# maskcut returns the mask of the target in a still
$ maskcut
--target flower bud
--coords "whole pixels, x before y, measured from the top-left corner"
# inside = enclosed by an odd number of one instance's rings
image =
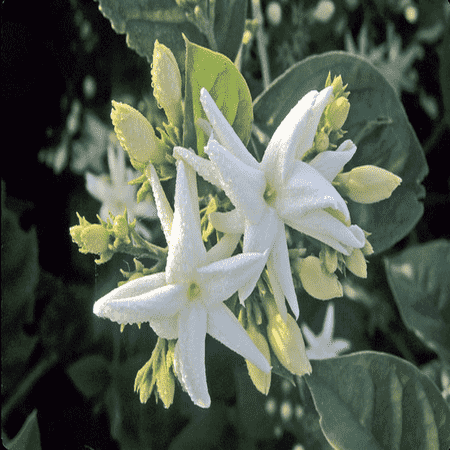
[[[316,134],[315,139],[315,147],[317,151],[322,152],[328,149],[329,145],[329,139],[328,134],[323,131],[321,131]]]
[[[89,253],[100,254],[106,252],[108,248],[110,234],[102,225],[98,224],[92,224],[84,229],[81,233],[82,248],[80,248],[80,252],[85,253]]]
[[[134,390],[135,392],[139,392],[140,403],[146,403],[152,392],[156,382],[156,378],[152,376],[153,364],[154,357],[152,352],[152,356],[142,368],[138,372],[135,379]]]
[[[126,104],[112,101],[113,108],[111,112],[111,117],[117,137],[123,148],[128,152],[130,159],[142,163],[146,163],[150,161],[157,164],[164,162],[165,158],[165,145],[158,139],[152,126],[148,120],[138,111],[132,107]]]
[[[153,92],[154,96],[158,103],[164,110],[167,117],[170,123],[180,128],[182,123],[182,111],[181,92],[182,82],[179,68],[175,58],[171,50],[156,40],[154,45],[152,69],[151,69]]]
[[[322,23],[327,23],[331,18],[335,11],[335,6],[333,2],[329,0],[321,0],[318,4],[313,13],[313,18]]]
[[[130,226],[128,222],[127,216],[126,209],[124,214],[115,216],[113,224],[113,230],[116,240],[115,238],[114,246],[117,248],[119,245],[124,244],[129,245],[131,241],[129,236]],[[131,226],[132,228],[132,223]]]
[[[355,275],[361,278],[367,278],[367,264],[365,260],[364,255],[361,249],[354,249],[352,253],[348,256],[344,256],[344,260],[347,268]]]
[[[334,131],[341,129],[345,122],[348,116],[350,105],[349,101],[344,97],[340,97],[334,101],[330,106],[327,113],[327,119],[329,124]]]
[[[267,395],[269,391],[271,382],[271,372],[266,373],[261,370],[247,360],[246,359],[247,368],[251,379],[254,385],[262,394]],[[249,326],[247,327],[247,331],[250,337],[260,351],[266,359],[270,362],[270,352],[268,344],[266,339],[249,320]]]
[[[390,197],[392,193],[400,184],[402,179],[394,174],[384,169],[370,165],[357,167],[346,173],[338,174],[335,180],[336,186],[341,193],[356,202],[366,204],[379,202]]]
[[[333,273],[327,273],[322,270],[320,259],[314,256],[308,256],[308,257],[300,261],[300,267],[299,276],[304,288],[309,295],[320,300],[328,300],[337,297],[343,297],[343,290],[337,276]]]
[[[306,354],[305,346],[302,334],[294,318],[288,314],[286,323],[282,318],[281,315],[278,313],[269,318],[267,329],[267,333],[271,347],[281,364],[292,373],[299,376],[312,373],[312,369]]]
[[[325,268],[327,272],[331,274],[335,272],[338,266],[338,259],[336,250],[326,245],[325,244],[320,252],[319,256],[321,263],[321,267]]]
[[[165,349],[160,353],[160,358],[159,365],[156,377],[156,383],[159,397],[162,401],[166,409],[170,407],[173,402],[175,389],[175,381],[174,376],[171,372],[170,368],[167,363],[166,358],[166,354]]]

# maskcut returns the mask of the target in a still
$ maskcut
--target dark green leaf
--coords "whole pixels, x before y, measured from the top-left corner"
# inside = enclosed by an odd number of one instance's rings
[[[41,450],[41,446],[40,437],[39,427],[37,417],[37,410],[35,409],[28,417],[25,422],[21,429],[15,438],[8,443],[2,438],[5,448],[9,450]]]
[[[82,394],[88,398],[90,398],[98,394],[108,386],[111,380],[111,376],[109,370],[109,364],[103,356],[99,355],[88,355],[68,367],[67,372],[77,388]]]
[[[370,240],[375,252],[380,252],[390,247],[408,234],[418,221],[423,213],[423,206],[420,200],[424,197],[424,189],[421,183],[428,170],[421,146],[393,89],[376,68],[362,58],[342,52],[330,52],[325,54],[308,58],[292,67],[270,85],[254,102],[255,123],[267,136],[271,136],[291,108],[308,92],[313,89],[322,90],[329,71],[333,77],[341,74],[344,82],[351,93],[349,99],[351,106],[349,115],[344,127],[348,132],[344,138],[359,139],[358,149],[354,157],[345,167],[345,172],[356,166],[371,164],[384,168],[402,177],[402,184],[394,192],[391,198],[378,203],[366,205],[349,202],[352,221],[371,233]]]
[[[450,242],[443,240],[440,240],[409,248],[394,256],[384,258],[388,281],[405,324],[431,348],[450,362]]]
[[[433,383],[414,366],[407,362],[391,355],[373,352],[362,352],[342,357],[311,362],[313,369],[312,374],[305,379],[311,391],[315,405],[321,417],[320,423],[325,436],[334,448],[348,450],[411,450],[448,450],[450,443],[450,409]]]
[[[109,19],[114,30],[119,34],[127,34],[127,45],[150,62],[152,61],[153,47],[156,39],[172,50],[180,67],[184,71],[185,47],[182,37],[183,32],[189,40],[203,46],[208,46],[208,42],[204,35],[198,30],[196,26],[187,20],[185,11],[176,4],[175,0],[152,0],[151,2],[138,0],[122,0],[118,2],[114,0],[99,0],[99,8],[105,17]],[[235,0],[216,0],[214,32],[219,51],[232,59],[236,57],[243,35],[247,6],[247,1]]]

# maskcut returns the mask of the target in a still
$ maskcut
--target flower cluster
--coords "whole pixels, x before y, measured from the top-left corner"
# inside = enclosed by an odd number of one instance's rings
[[[128,280],[96,302],[93,313],[122,325],[148,322],[159,338],[151,359],[137,374],[135,385],[144,403],[153,392],[168,407],[172,403],[176,378],[197,406],[206,407],[210,405],[205,366],[205,338],[207,333],[245,358],[250,376],[257,389],[265,394],[269,391],[272,366],[299,376],[311,373],[311,366],[298,322],[299,312],[296,288],[300,286],[313,297],[323,300],[343,296],[337,273],[347,269],[361,277],[366,277],[366,256],[372,252],[366,232],[352,222],[345,198],[364,203],[379,201],[390,196],[401,180],[390,172],[370,166],[356,168],[347,173],[342,173],[343,166],[355,155],[356,147],[350,139],[335,145],[345,134],[343,127],[349,111],[348,93],[340,77],[327,79],[325,89],[307,93],[290,112],[275,131],[261,161],[257,161],[244,145],[207,90],[201,88],[200,101],[208,120],[209,139],[202,158],[194,150],[180,146],[179,134],[182,126],[181,78],[177,76],[164,77],[164,71],[175,71],[176,62],[169,49],[156,42],[153,70],[163,70],[154,77],[155,93],[169,120],[159,138],[146,118],[130,106],[113,102],[112,118],[117,136],[135,168],[141,171],[142,189],[151,189],[168,247],[164,260],[165,270],[148,270],[136,261],[136,272],[127,274]],[[71,228],[72,236],[84,252],[102,253],[114,248],[117,233],[111,224],[92,225],[80,217],[80,225]],[[321,249],[318,255],[306,253],[306,249],[289,249],[285,225],[319,243]],[[170,164],[177,171],[173,210],[161,183]],[[210,193],[208,205],[200,211],[197,187],[197,174],[215,187]],[[345,348],[341,341],[331,342],[332,328],[316,339],[307,327],[303,329],[312,348],[323,338],[336,352]],[[141,239],[127,228],[128,246]]]

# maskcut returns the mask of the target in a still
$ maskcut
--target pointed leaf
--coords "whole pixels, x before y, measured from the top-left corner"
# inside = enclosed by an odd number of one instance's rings
[[[245,145],[249,140],[253,118],[251,94],[245,80],[237,68],[226,56],[195,44],[186,39],[186,81],[185,104],[185,118],[183,142],[183,146],[187,148],[196,148],[199,155],[203,155],[205,146],[209,138],[200,127],[196,125],[197,120],[207,118],[200,101],[200,91],[203,87],[208,91],[227,120]]]
[[[346,171],[357,166],[371,164],[388,170],[403,178],[402,183],[394,192],[391,198],[375,204],[365,205],[348,202],[352,221],[371,233],[370,240],[375,252],[380,252],[390,247],[408,234],[418,221],[423,213],[423,206],[421,202],[424,196],[424,189],[421,183],[428,170],[422,149],[403,108],[394,90],[376,68],[366,61],[356,56],[341,52],[330,52],[322,55],[310,57],[295,65],[273,82],[254,102],[255,121],[260,130],[270,137],[287,114],[304,95],[312,90],[323,89],[329,70],[332,76],[341,74],[351,93],[349,99],[351,106],[349,116],[343,128],[348,131],[346,138],[352,139],[358,147],[354,157],[345,167]],[[390,120],[378,120],[382,118]]]
[[[348,356],[311,362],[313,373],[305,378],[313,397],[315,405],[321,417],[320,422],[322,430],[330,444],[336,449],[355,450],[363,449],[370,450],[388,450],[431,449],[448,450],[450,443],[450,410],[435,385],[412,364],[391,355],[373,352],[361,352]]]

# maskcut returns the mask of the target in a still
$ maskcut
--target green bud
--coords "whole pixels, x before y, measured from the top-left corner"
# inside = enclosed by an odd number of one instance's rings
[[[333,273],[328,273],[323,271],[319,258],[312,256],[308,256],[308,257],[300,261],[300,267],[299,276],[303,286],[307,293],[313,297],[320,300],[328,300],[334,298],[343,296],[343,290],[337,276]]]
[[[156,383],[159,397],[162,401],[166,409],[170,407],[173,402],[174,395],[175,389],[175,381],[174,376],[168,365],[166,360],[166,356],[165,345],[163,350],[160,354],[160,358],[158,370],[156,378]]]
[[[159,164],[165,161],[166,146],[158,139],[152,126],[148,120],[138,111],[132,107],[126,104],[112,101],[113,108],[111,112],[111,117],[117,137],[122,146],[128,153],[132,161],[136,161],[141,164],[151,162],[155,164]]]
[[[323,131],[317,132],[314,140],[315,142],[315,147],[318,152],[322,152],[328,149],[330,143],[329,140],[328,134]]]
[[[278,311],[273,298],[266,297],[267,303],[265,304],[266,308],[268,321],[267,330],[267,334],[271,347],[281,364],[292,373],[301,376],[312,373],[311,366],[306,354],[305,346],[302,334],[295,320],[291,315],[287,314],[287,321],[285,322]]]
[[[350,105],[349,101],[344,97],[338,97],[329,107],[327,113],[327,120],[332,130],[340,130],[344,124],[348,116]]]
[[[334,181],[336,186],[340,192],[345,196],[356,202],[366,204],[375,203],[390,197],[392,193],[400,184],[402,179],[394,174],[384,169],[370,165],[353,168],[350,172],[338,174]]]
[[[152,376],[153,364],[154,354],[156,346],[152,356],[142,368],[138,371],[135,379],[134,390],[135,392],[139,392],[140,403],[146,403],[152,392],[156,382],[156,378]]]
[[[179,68],[175,58],[171,50],[156,40],[154,45],[152,69],[151,69],[153,92],[155,98],[160,106],[163,108],[170,123],[180,128],[182,124],[182,101],[181,92],[182,82]]]
[[[127,245],[131,243],[129,236],[130,226],[128,222],[126,210],[125,210],[124,214],[115,216],[113,223],[113,231],[116,239],[115,240],[114,245],[117,249],[117,247],[122,244],[126,244]]]
[[[321,263],[322,267],[326,269],[327,272],[331,274],[335,272],[338,266],[338,259],[336,250],[324,244],[320,252],[319,256]]]
[[[254,385],[258,391],[265,395],[267,395],[269,391],[271,382],[271,371],[267,374],[251,363],[246,359],[247,368],[251,379]],[[257,347],[267,360],[270,364],[270,352],[268,343],[264,336],[258,330],[253,324],[252,321],[249,321],[247,331],[250,337]]]
[[[352,253],[348,256],[344,256],[345,265],[353,274],[361,278],[367,278],[367,264],[365,260],[364,255],[361,249],[354,249]]]

